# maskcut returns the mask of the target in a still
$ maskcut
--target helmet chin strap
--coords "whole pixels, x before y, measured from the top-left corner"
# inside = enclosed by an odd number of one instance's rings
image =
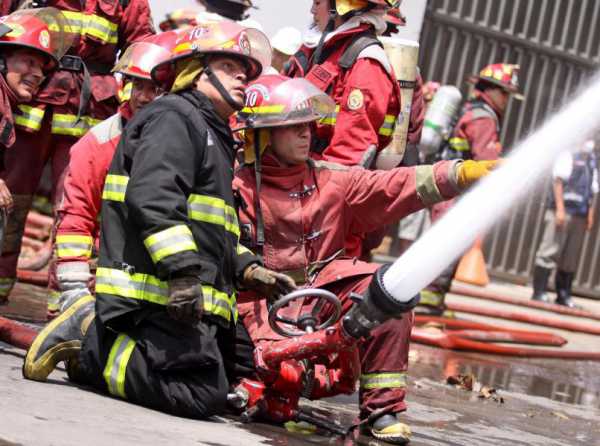
[[[225,88],[221,82],[208,65],[205,65],[204,71],[207,75],[210,82],[217,90],[222,97],[232,109],[238,111],[242,109],[243,105],[236,102]]]
[[[320,40],[313,55],[311,59],[311,65],[317,65],[322,63],[321,57],[324,47],[325,40],[328,34],[334,30],[335,26],[335,21],[338,16],[335,3],[335,0],[330,0],[329,19],[324,31],[322,32]]]

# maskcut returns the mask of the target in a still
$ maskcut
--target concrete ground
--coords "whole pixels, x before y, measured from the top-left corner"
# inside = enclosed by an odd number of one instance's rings
[[[569,361],[498,357],[473,353],[461,353],[414,345],[411,352],[408,410],[403,418],[413,429],[413,445],[453,446],[514,445],[544,446],[600,445],[600,381],[597,362]],[[23,352],[0,343],[0,445],[138,445],[153,444],[210,445],[282,445],[291,446],[309,444],[348,445],[378,445],[383,443],[355,433],[345,438],[335,437],[323,433],[307,435],[289,432],[283,427],[260,424],[242,424],[234,419],[220,418],[204,422],[174,417],[108,397],[70,384],[63,370],[56,371],[47,384],[24,380],[21,376]],[[325,414],[331,420],[345,426],[351,425],[357,413],[356,394],[318,402],[303,402],[306,407]],[[43,316],[42,290],[21,285],[17,297],[10,306],[0,309],[0,313],[16,315],[35,321]],[[479,398],[477,393],[445,385],[445,376],[459,373],[473,374],[480,383],[497,388],[504,403]],[[579,346],[598,350],[600,344],[596,336],[565,334]],[[505,291],[515,295],[520,293],[504,286]]]

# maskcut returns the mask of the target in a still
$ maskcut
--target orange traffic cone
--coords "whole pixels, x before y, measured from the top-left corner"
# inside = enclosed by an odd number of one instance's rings
[[[489,277],[486,268],[485,260],[482,249],[482,238],[477,238],[473,245],[463,256],[460,261],[455,274],[454,279],[467,283],[480,286],[487,286],[489,283]]]

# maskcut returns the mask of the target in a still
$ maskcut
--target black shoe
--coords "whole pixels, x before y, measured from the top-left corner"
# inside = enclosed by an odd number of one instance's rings
[[[392,444],[401,445],[405,445],[409,443],[412,434],[409,426],[401,422],[398,417],[401,414],[385,414],[368,423],[367,433],[375,438]]]
[[[551,273],[551,269],[546,268],[542,267],[536,265],[534,270],[533,281],[533,294],[531,299],[533,300],[547,303],[550,302],[549,296],[546,293],[548,280]]]
[[[27,353],[23,367],[23,377],[38,381],[45,381],[49,375],[60,361],[73,359],[77,358],[81,349],[81,344],[86,331],[94,316],[94,299],[91,295],[87,294],[74,299],[65,306],[62,313],[48,324],[37,336]]]
[[[581,308],[577,305],[576,305],[571,296],[572,282],[574,277],[574,273],[572,273],[561,271],[556,271],[556,289],[557,297],[555,303],[561,305],[571,308]]]

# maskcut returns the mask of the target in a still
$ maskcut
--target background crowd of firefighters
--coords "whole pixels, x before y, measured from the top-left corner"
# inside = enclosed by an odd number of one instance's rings
[[[284,27],[271,41],[247,19],[250,0],[202,0],[198,11],[174,10],[155,32],[147,0],[55,0],[24,2],[0,0],[0,148],[2,152],[0,195],[4,226],[0,267],[0,303],[7,302],[14,283],[25,223],[45,167],[50,165],[55,212],[54,255],[50,268],[48,315],[52,321],[39,335],[26,357],[24,376],[44,381],[59,361],[66,360],[70,378],[139,404],[198,419],[224,410],[231,384],[254,377],[253,345],[283,339],[268,325],[268,304],[298,287],[317,287],[333,292],[341,300],[345,334],[359,340],[360,425],[372,436],[400,444],[408,442],[411,430],[397,416],[404,411],[409,340],[416,297],[389,320],[376,307],[379,265],[368,262],[370,249],[378,245],[388,226],[421,209],[430,208],[432,222],[442,217],[459,193],[490,171],[503,152],[499,134],[509,98],[520,99],[517,65],[494,63],[470,78],[471,93],[465,102],[456,89],[423,82],[415,66],[399,67],[380,37],[392,35],[404,22],[397,0],[313,0],[313,26],[306,34]],[[583,226],[591,226],[592,196],[599,189],[592,143],[558,166],[543,242],[536,260],[534,299],[544,300],[550,269],[556,268],[558,303],[571,306],[570,288]],[[420,311],[440,314],[457,265],[453,265],[420,295]],[[311,301],[286,309],[288,317],[298,316]],[[325,320],[333,310],[326,305],[314,311]],[[349,296],[354,293],[371,296],[358,305]],[[395,132],[403,123],[406,131],[399,145]],[[308,396],[322,396],[316,386]],[[403,68],[414,73],[402,80]]]

